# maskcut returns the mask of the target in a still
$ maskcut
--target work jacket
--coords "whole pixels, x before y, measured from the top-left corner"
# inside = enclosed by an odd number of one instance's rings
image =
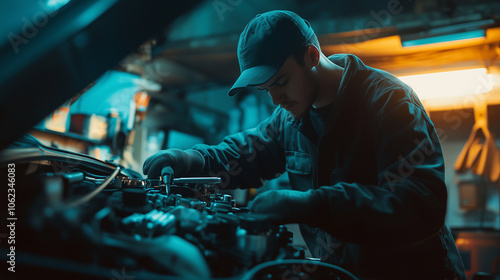
[[[292,189],[306,191],[312,206],[304,211],[310,217],[305,224],[300,224],[301,232],[313,256],[346,269],[362,279],[465,279],[464,268],[450,232],[444,223],[447,201],[447,191],[444,181],[444,161],[438,134],[415,93],[411,88],[389,73],[366,66],[357,56],[340,54],[329,57],[332,62],[344,68],[342,80],[328,117],[324,134],[318,136],[307,113],[299,119],[294,119],[288,112],[281,108],[276,109],[272,115],[254,128],[226,137],[218,146],[199,145],[195,147],[205,158],[205,165],[202,173],[220,176],[223,180],[221,188],[255,188],[287,171]]]

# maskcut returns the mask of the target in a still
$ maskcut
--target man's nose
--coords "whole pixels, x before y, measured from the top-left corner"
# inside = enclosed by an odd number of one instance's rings
[[[271,98],[274,105],[276,106],[281,104],[284,99],[284,92],[281,91],[276,89],[271,89],[267,91],[269,92],[268,93]]]

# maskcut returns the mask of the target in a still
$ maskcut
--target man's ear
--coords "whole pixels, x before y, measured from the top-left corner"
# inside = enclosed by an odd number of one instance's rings
[[[305,61],[307,66],[312,68],[313,67],[317,66],[319,64],[320,54],[318,49],[313,45],[309,45],[305,54],[305,56],[304,61]]]

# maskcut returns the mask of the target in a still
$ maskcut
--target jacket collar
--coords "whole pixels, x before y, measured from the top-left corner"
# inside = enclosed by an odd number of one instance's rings
[[[334,125],[338,123],[339,116],[343,110],[343,106],[345,105],[344,99],[347,98],[353,87],[357,87],[361,81],[363,81],[368,69],[366,65],[356,56],[351,54],[336,54],[328,57],[332,62],[344,68],[344,70],[337,94],[328,118],[328,122],[325,131],[328,131],[332,129]]]

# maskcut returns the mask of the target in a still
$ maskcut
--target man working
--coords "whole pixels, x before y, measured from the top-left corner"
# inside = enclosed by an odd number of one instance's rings
[[[465,279],[464,269],[451,235],[444,223],[447,199],[447,192],[444,180],[444,162],[440,143],[433,125],[413,90],[389,73],[366,66],[354,55],[334,55],[328,58],[322,53],[316,36],[309,23],[294,13],[286,11],[272,11],[257,16],[249,23],[241,34],[238,46],[238,58],[242,73],[229,92],[231,96],[248,87],[254,86],[267,92],[275,105],[279,105],[272,115],[255,128],[226,137],[221,144],[215,146],[199,145],[185,151],[174,149],[159,152],[146,160],[143,171],[150,177],[159,177],[165,166],[170,166],[177,176],[212,174],[226,171],[229,178],[223,185],[229,188],[254,188],[262,186],[263,180],[273,179],[287,170],[292,190],[273,190],[258,195],[250,205],[251,212],[268,214],[282,223],[299,223],[302,234],[312,254],[326,262],[343,267],[363,279]]]

